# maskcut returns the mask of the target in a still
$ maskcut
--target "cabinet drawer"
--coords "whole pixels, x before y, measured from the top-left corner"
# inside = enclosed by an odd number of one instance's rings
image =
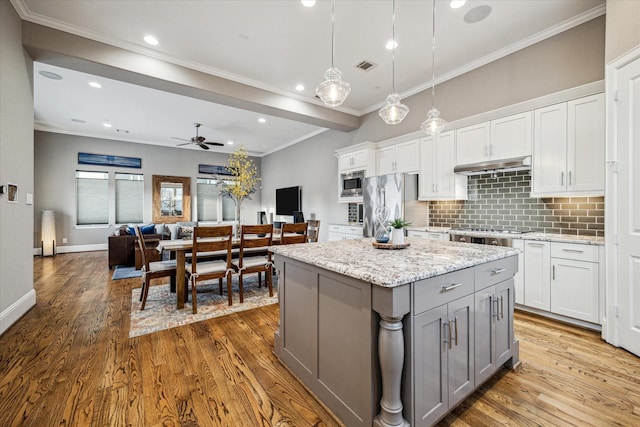
[[[589,245],[566,243],[551,242],[551,258],[559,258],[591,262],[598,262],[598,246],[594,245]]]
[[[474,272],[472,267],[465,269],[419,281],[414,284],[414,315],[416,315],[474,292]]]
[[[510,257],[475,266],[475,291],[480,290],[513,277],[517,271],[518,267],[518,262],[517,257],[513,256]]]

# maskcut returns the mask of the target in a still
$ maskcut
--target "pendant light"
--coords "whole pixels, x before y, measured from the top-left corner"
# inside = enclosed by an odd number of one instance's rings
[[[325,80],[318,85],[316,89],[316,93],[325,105],[331,107],[337,107],[343,104],[351,90],[349,83],[345,82],[341,79],[341,71],[337,68],[334,67],[335,35],[335,17],[334,19],[335,0],[332,0],[332,35],[331,58],[331,67],[325,73]]]
[[[405,118],[409,111],[408,107],[400,102],[400,96],[395,91],[395,50],[396,46],[395,33],[395,0],[393,0],[392,15],[392,92],[386,99],[385,105],[379,110],[379,116],[388,124],[398,124]]]
[[[446,121],[440,117],[440,113],[435,106],[435,53],[436,47],[435,32],[436,10],[436,1],[433,0],[432,45],[432,108],[428,111],[426,120],[420,124],[420,128],[429,135],[434,136],[441,132],[446,124]]]

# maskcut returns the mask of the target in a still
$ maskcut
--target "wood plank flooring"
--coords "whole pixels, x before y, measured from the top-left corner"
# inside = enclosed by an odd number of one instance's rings
[[[0,426],[235,426],[335,426],[337,422],[289,373],[273,356],[273,334],[278,322],[278,306],[269,306],[135,338],[128,339],[131,287],[138,285],[139,279],[111,281],[105,251],[58,255],[52,258],[34,257],[34,272],[38,304],[0,337]],[[640,358],[602,342],[599,334],[523,313],[517,313],[515,327],[520,342],[522,366],[515,372],[504,369],[441,421],[439,425],[468,426],[522,425],[542,426],[640,426]]]

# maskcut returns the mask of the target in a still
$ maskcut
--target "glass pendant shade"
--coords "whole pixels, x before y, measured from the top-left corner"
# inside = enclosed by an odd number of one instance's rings
[[[435,136],[443,130],[446,124],[446,121],[440,117],[440,112],[434,107],[428,111],[426,121],[422,122],[420,126],[423,131],[427,134],[431,136]]]
[[[379,110],[379,116],[388,124],[398,124],[405,118],[409,111],[408,107],[400,102],[400,96],[396,93],[391,93],[386,99],[385,105]]]
[[[325,72],[325,80],[318,85],[316,89],[316,93],[325,105],[332,107],[337,107],[343,104],[351,90],[350,84],[341,80],[341,72],[339,69],[332,67]]]

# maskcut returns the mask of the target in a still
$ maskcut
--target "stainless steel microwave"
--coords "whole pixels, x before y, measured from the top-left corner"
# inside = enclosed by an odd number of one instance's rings
[[[341,197],[358,197],[363,195],[363,189],[364,171],[353,171],[355,172],[343,173],[341,175]]]

